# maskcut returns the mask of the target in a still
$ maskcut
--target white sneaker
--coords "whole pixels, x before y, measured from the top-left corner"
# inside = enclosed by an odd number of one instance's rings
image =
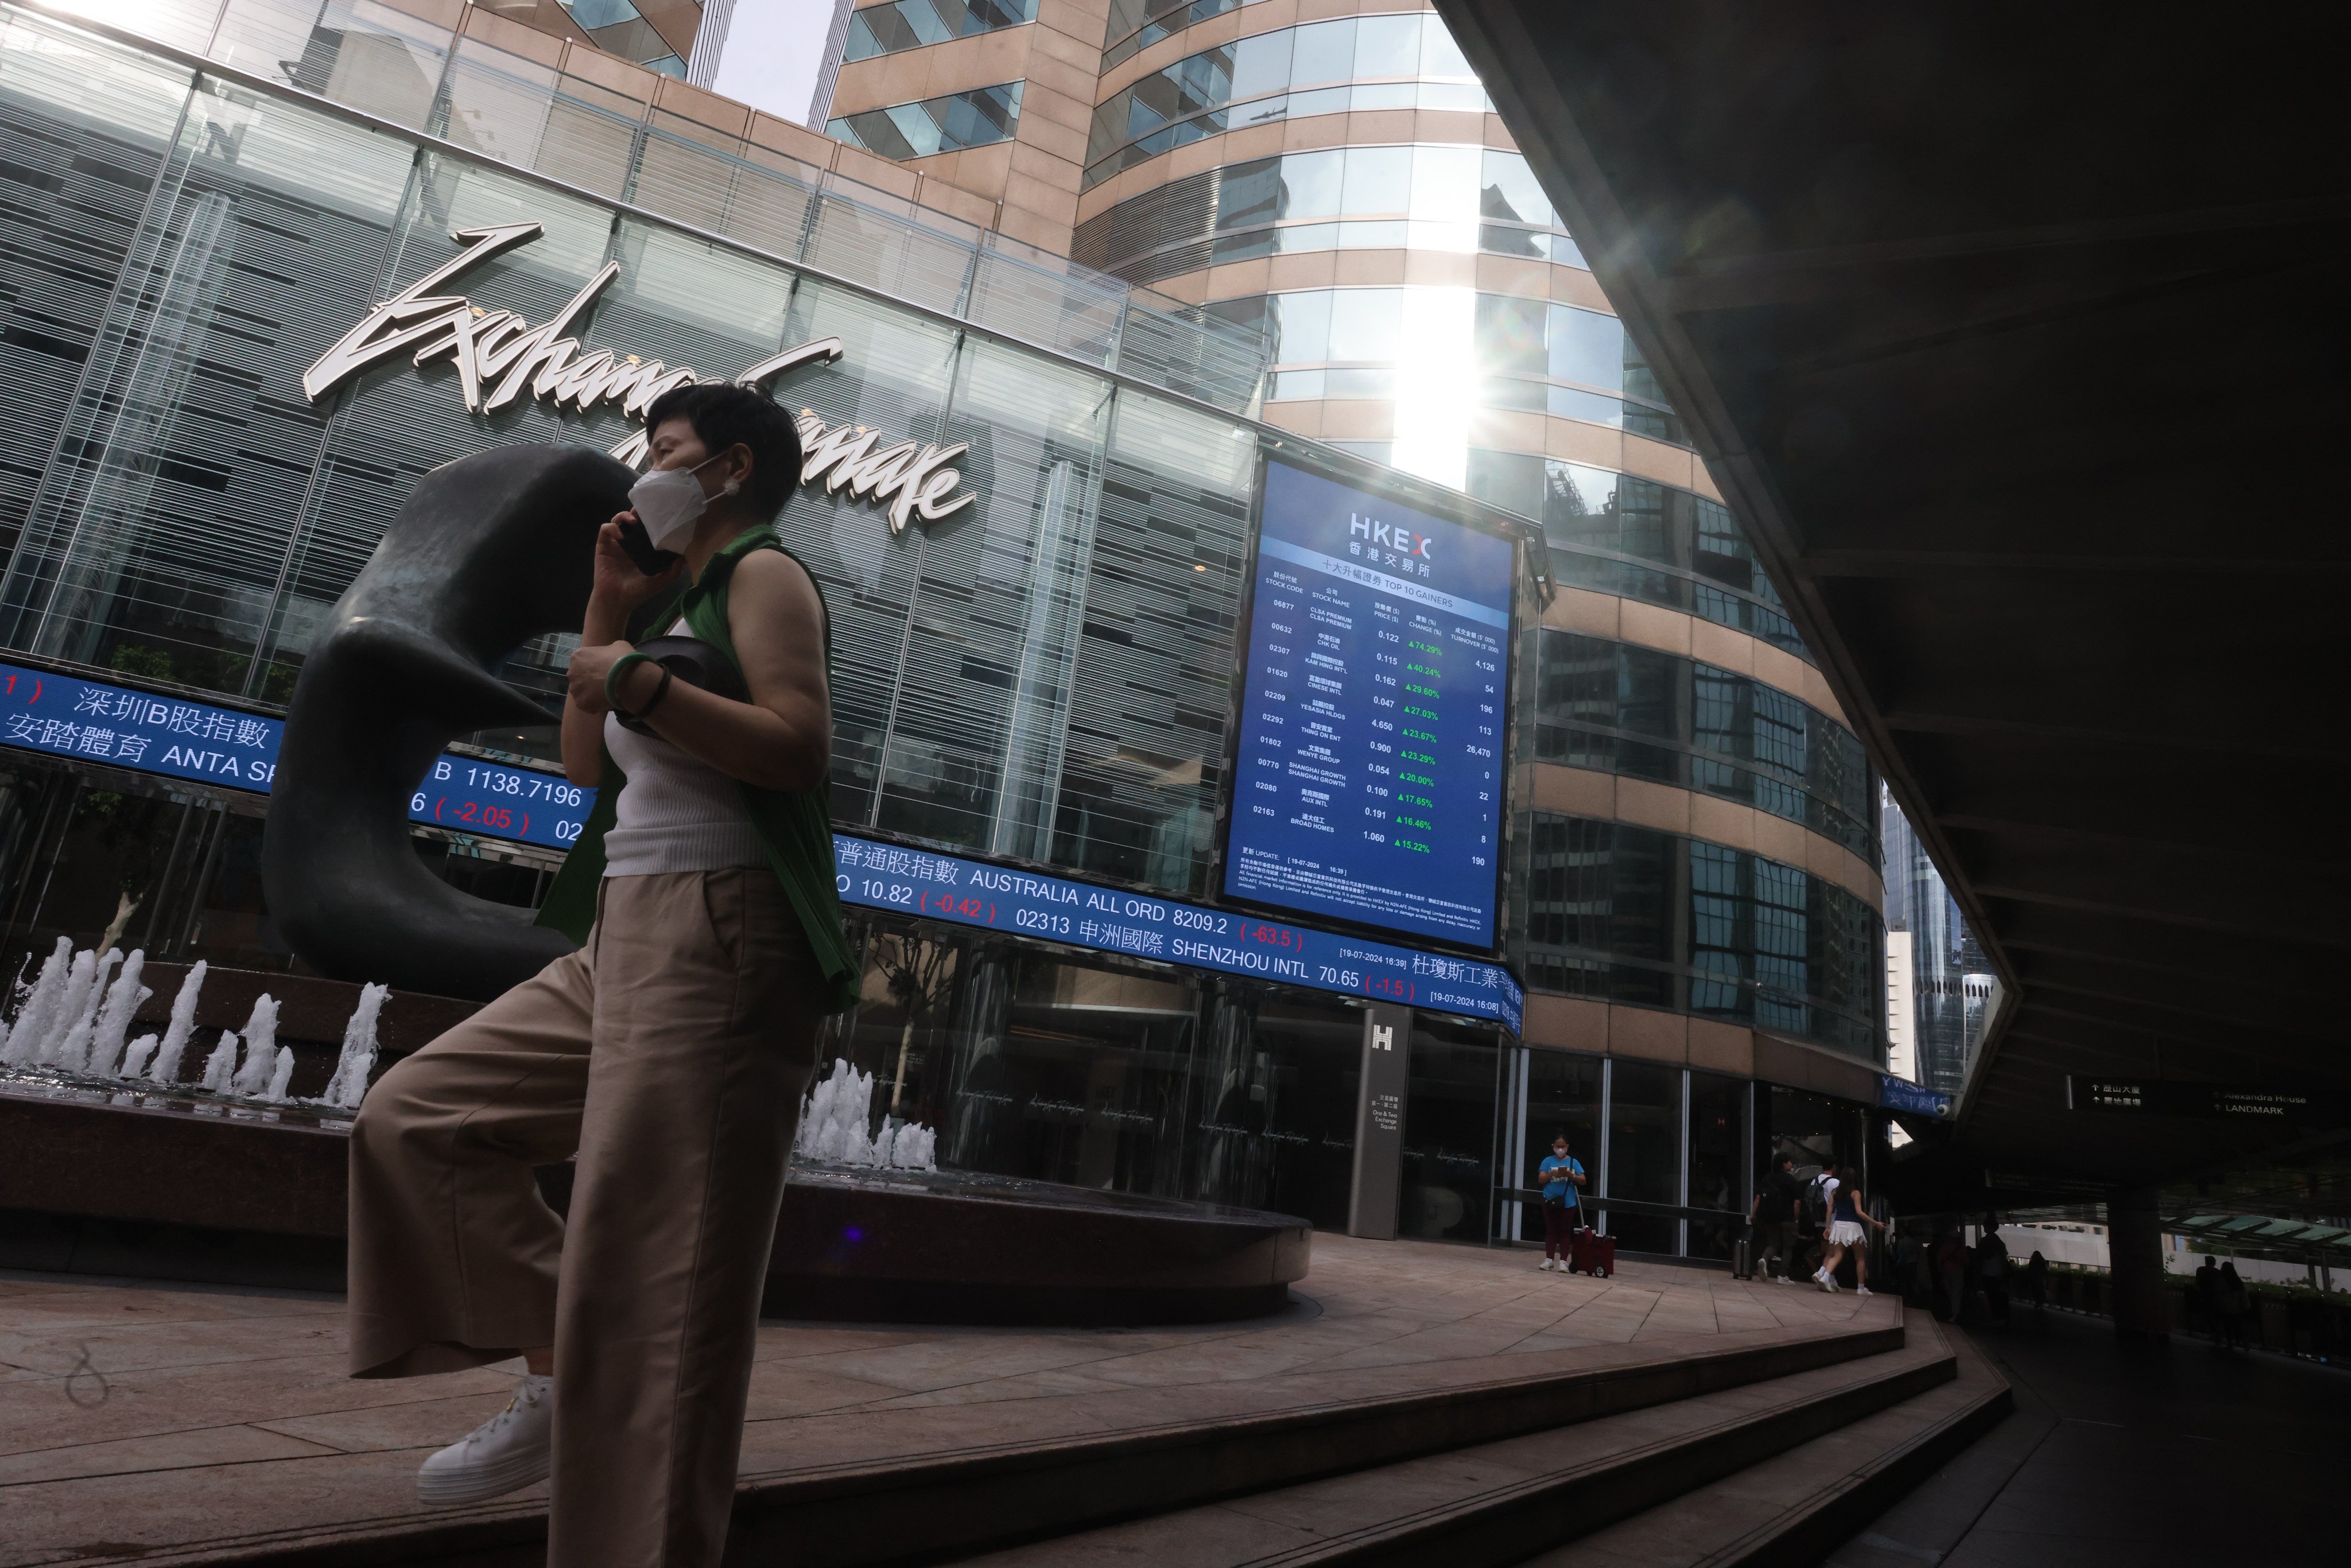
[[[1865,1283],[1856,1286],[1855,1293],[1860,1297],[1870,1297],[1873,1293]]]
[[[527,1375],[520,1379],[508,1406],[469,1435],[427,1458],[418,1471],[418,1500],[428,1506],[454,1506],[486,1500],[547,1479],[550,1469],[554,1379],[550,1376]]]
[[[1837,1293],[1839,1289],[1833,1276],[1824,1269],[1815,1272],[1813,1277],[1819,1283],[1823,1291],[1828,1293]]]

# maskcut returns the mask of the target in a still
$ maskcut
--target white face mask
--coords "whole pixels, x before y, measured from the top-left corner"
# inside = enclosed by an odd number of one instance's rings
[[[655,549],[678,549],[688,540],[709,502],[695,475],[718,456],[713,456],[692,467],[656,470],[643,476],[630,490],[631,503]],[[739,486],[730,479],[720,493],[729,496],[736,494]]]

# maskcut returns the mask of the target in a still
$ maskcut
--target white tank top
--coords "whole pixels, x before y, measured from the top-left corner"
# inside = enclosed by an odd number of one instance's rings
[[[602,732],[605,746],[628,779],[616,804],[616,821],[604,840],[607,875],[619,876],[716,870],[767,863],[761,843],[742,800],[738,782],[657,736],[632,731],[609,714]],[[686,625],[681,619],[672,633],[684,633]]]

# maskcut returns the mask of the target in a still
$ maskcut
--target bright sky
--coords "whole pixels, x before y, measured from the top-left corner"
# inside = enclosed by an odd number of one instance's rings
[[[725,96],[749,104],[780,119],[806,123],[833,11],[832,0],[736,0],[714,89]]]

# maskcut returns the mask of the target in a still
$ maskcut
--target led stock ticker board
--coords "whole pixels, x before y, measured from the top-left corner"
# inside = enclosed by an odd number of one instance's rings
[[[1212,909],[836,833],[839,891],[844,903],[1221,973],[1276,981],[1502,1022],[1515,1031],[1520,1025],[1523,994],[1499,966],[1308,929],[1233,911]],[[276,718],[0,664],[0,743],[35,753],[267,794],[273,783],[284,724]],[[569,849],[594,802],[596,792],[548,774],[444,752],[410,798],[410,819],[468,834]]]
[[[1499,1021],[1516,1032],[1520,1027],[1523,994],[1500,966],[1296,926],[1254,915],[1215,909],[835,833],[838,887],[845,903],[1209,970]]]
[[[1223,889],[1232,898],[1484,949],[1492,947],[1496,918],[1514,549],[1510,542],[1278,462],[1268,463]]]
[[[0,664],[0,743],[29,751],[267,794],[274,779],[284,724],[279,719]],[[463,833],[568,849],[592,807],[594,793],[552,775],[449,753],[440,757],[411,798],[410,820]]]

